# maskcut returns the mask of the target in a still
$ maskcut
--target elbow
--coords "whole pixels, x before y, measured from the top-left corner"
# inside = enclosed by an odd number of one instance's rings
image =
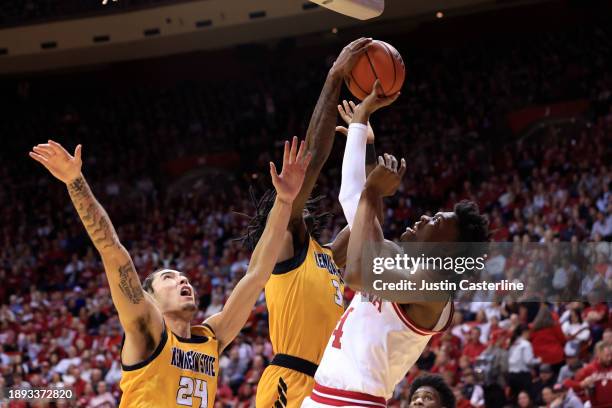
[[[247,274],[249,281],[249,286],[263,290],[268,281],[271,274],[272,270],[266,271],[260,268],[257,268]]]

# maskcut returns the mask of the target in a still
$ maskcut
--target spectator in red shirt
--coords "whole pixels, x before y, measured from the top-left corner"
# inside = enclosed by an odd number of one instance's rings
[[[480,354],[486,349],[486,345],[482,344],[480,341],[480,337],[481,333],[480,328],[476,327],[472,327],[467,341],[462,353],[462,355],[467,356],[472,364]]]
[[[575,391],[586,394],[586,398],[591,402],[592,408],[607,408],[612,407],[612,342],[602,341],[596,345],[596,356],[595,360],[578,371],[574,379],[566,380],[565,385],[574,388]]]
[[[559,323],[553,317],[547,305],[542,303],[532,325],[531,336],[531,342],[535,356],[539,357],[543,363],[550,364],[556,376],[564,362],[564,347],[566,340],[565,336],[562,331]]]

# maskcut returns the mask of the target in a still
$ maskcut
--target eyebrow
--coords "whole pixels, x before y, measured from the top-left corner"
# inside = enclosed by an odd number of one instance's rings
[[[421,390],[423,391],[419,391],[415,392],[411,401],[414,400],[415,397],[429,395],[427,396],[435,397],[434,393],[430,391],[426,390]]]
[[[172,274],[173,274],[173,275],[177,273],[181,274],[179,272],[171,271],[168,271],[164,272],[159,276],[163,278],[165,275]]]

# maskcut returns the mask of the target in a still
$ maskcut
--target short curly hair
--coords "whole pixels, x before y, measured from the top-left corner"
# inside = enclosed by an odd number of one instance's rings
[[[489,240],[489,233],[488,229],[489,225],[489,221],[486,215],[480,214],[478,206],[474,201],[462,200],[454,206],[454,212],[457,218],[459,234],[457,241],[462,242],[485,242]]]
[[[427,386],[436,390],[439,396],[442,407],[447,408],[456,408],[456,400],[452,390],[451,389],[441,376],[435,375],[424,375],[415,379],[411,386],[408,401],[410,402],[414,394],[419,388]]]

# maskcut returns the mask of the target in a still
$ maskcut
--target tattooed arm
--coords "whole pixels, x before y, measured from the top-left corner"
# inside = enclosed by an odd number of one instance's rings
[[[303,212],[305,204],[311,194],[320,172],[330,153],[333,145],[337,116],[337,105],[343,80],[351,71],[359,56],[365,52],[371,42],[371,38],[360,38],[345,46],[327,75],[325,83],[315,107],[308,126],[305,143],[307,149],[312,155],[312,160],[307,170],[304,182],[292,206],[291,216],[288,229],[292,233],[285,235],[294,239],[303,240],[306,235],[305,225],[303,221]],[[285,260],[293,256],[293,246],[286,241],[278,261]]]
[[[134,364],[147,358],[159,342],[163,329],[163,322],[161,314],[154,304],[152,298],[143,289],[129,253],[121,244],[107,213],[96,199],[81,172],[81,145],[77,146],[74,156],[70,155],[61,145],[50,140],[48,144],[38,144],[29,155],[48,169],[51,174],[66,184],[71,199],[87,232],[101,256],[111,291],[111,295],[122,325],[126,333],[126,338],[121,360],[126,364]]]

